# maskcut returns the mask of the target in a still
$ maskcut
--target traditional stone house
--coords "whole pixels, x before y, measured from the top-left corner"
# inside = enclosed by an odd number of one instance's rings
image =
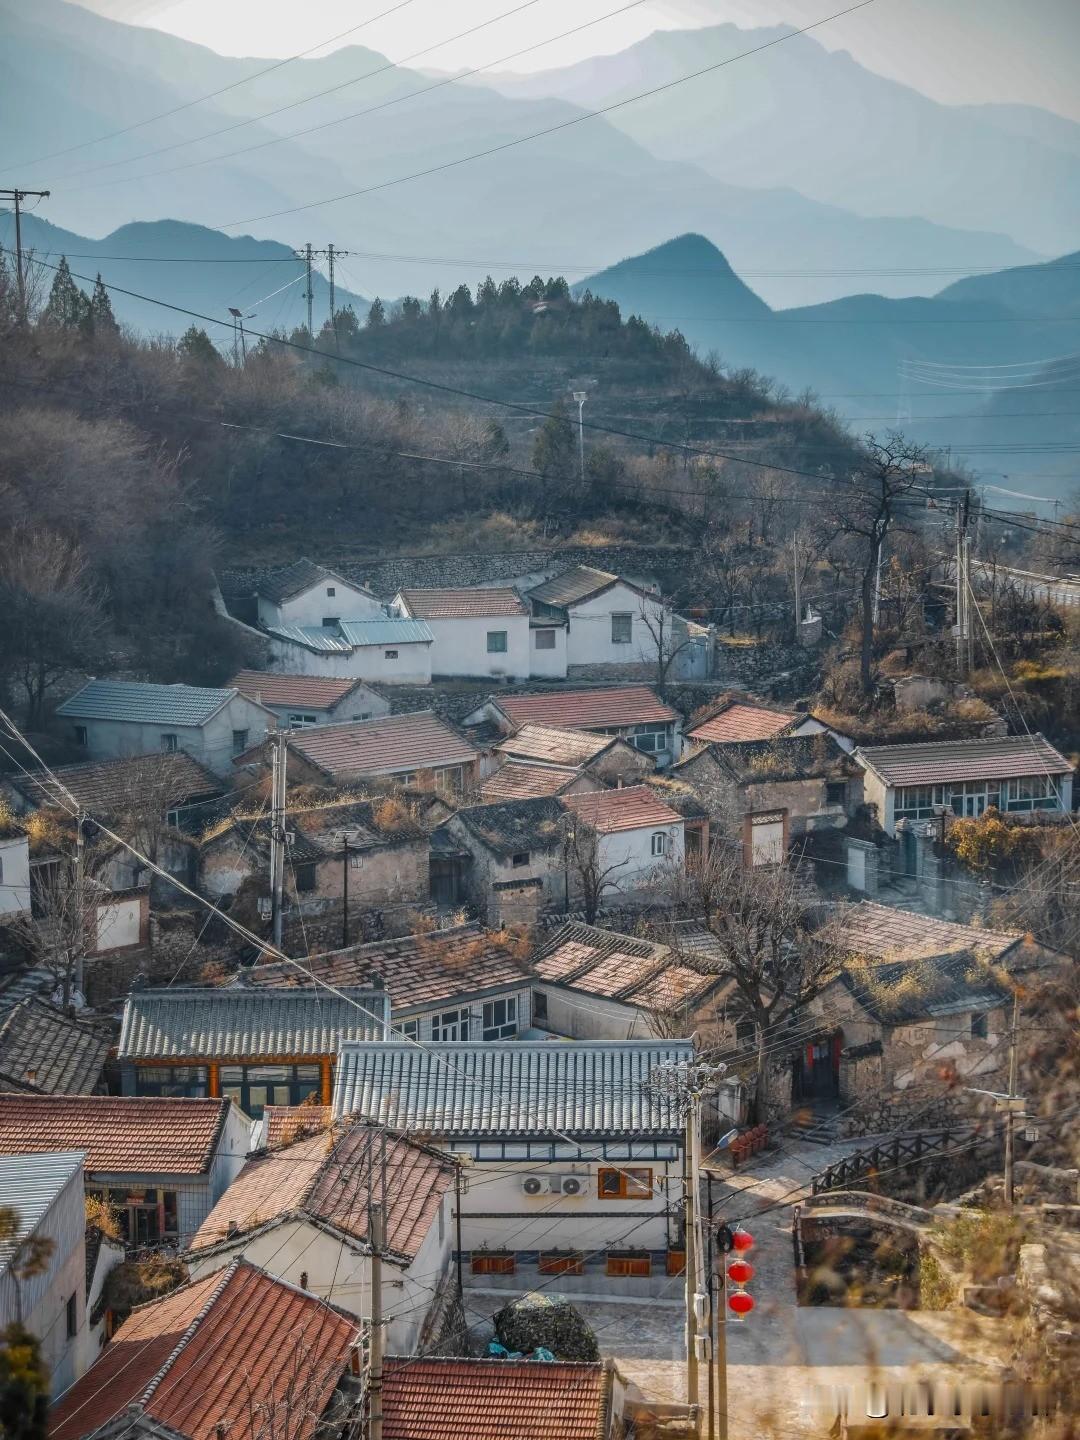
[[[503,1040],[529,1033],[532,1022],[531,974],[519,956],[519,948],[507,934],[470,924],[392,940],[381,940],[309,957],[304,967],[313,980],[341,989],[368,988],[381,981],[390,1000],[392,1032],[421,1042]],[[244,972],[239,983],[251,986],[294,987],[306,978],[292,966],[276,962],[259,964]]]
[[[746,866],[776,863],[784,857],[793,838],[823,828],[842,828],[862,799],[860,767],[826,734],[809,737],[779,735],[774,739],[709,745],[677,763],[672,774],[691,787],[707,808],[714,827],[742,845]]]
[[[1005,736],[908,744],[858,747],[853,755],[864,770],[865,801],[875,806],[878,822],[887,835],[894,836],[899,819],[929,820],[946,810],[955,815],[976,818],[992,807],[1006,814],[1039,811],[1069,813],[1072,808],[1073,767],[1041,734]]]
[[[299,730],[289,736],[287,765],[290,780],[323,785],[342,785],[365,780],[384,779],[405,787],[460,793],[477,788],[479,754],[475,747],[430,710],[389,715],[373,720]]]
[[[481,784],[478,798],[484,803],[493,803],[559,796],[569,793],[587,793],[606,788],[602,780],[586,771],[545,765],[537,765],[509,760]]]
[[[553,767],[584,772],[607,785],[632,784],[653,772],[656,763],[649,756],[624,739],[542,724],[526,723],[509,736],[499,741],[494,748],[496,756],[503,762]]]
[[[563,808],[557,798],[549,796],[520,800],[510,800],[462,808],[447,819],[432,836],[432,853],[440,862],[438,871],[445,889],[432,896],[443,903],[456,903],[465,897],[491,925],[534,921],[543,910],[566,904],[566,872],[563,839]]]
[[[468,1283],[520,1292],[534,1290],[557,1274],[559,1291],[651,1295],[666,1288],[681,1262],[682,1232],[675,1201],[680,1185],[684,1124],[677,1102],[648,1087],[657,1066],[691,1059],[693,1046],[681,1040],[617,1041],[584,1043],[518,1040],[429,1046],[393,1043],[346,1046],[342,1051],[334,1092],[334,1116],[376,1119],[402,1132],[426,1135],[452,1154],[469,1157],[466,1188],[460,1207],[460,1245],[454,1244]]]
[[[570,884],[572,893],[581,886],[582,826],[596,837],[595,865],[604,882],[604,894],[630,895],[647,886],[667,869],[681,869],[685,859],[685,823],[681,814],[666,803],[655,790],[645,784],[590,794],[566,794],[561,802],[572,818],[566,826],[570,859]]]
[[[184,1258],[193,1280],[218,1271],[239,1258],[360,1318],[367,1318],[371,1288],[370,1202],[379,1200],[384,1206],[385,1245],[382,1252],[385,1322],[389,1348],[408,1354],[418,1348],[428,1313],[439,1309],[449,1273],[459,1161],[403,1135],[362,1119],[346,1121],[331,1138],[321,1132],[251,1157],[231,1187],[199,1227]]]
[[[312,987],[281,989],[178,987],[132,991],[125,1002],[117,1056],[124,1095],[221,1096],[231,1098],[247,1116],[258,1120],[266,1106],[299,1104],[312,1095],[329,1104],[333,1072],[342,1043],[383,1037],[389,1020],[389,1004],[383,989],[347,990],[335,995]]]
[[[231,776],[233,759],[264,738],[277,725],[274,715],[233,688],[212,688],[93,679],[57,708],[56,716],[70,722],[70,737],[95,760],[183,751],[217,776]]]
[[[85,1152],[85,1190],[108,1199],[117,1211],[126,1242],[135,1247],[192,1235],[240,1170],[251,1141],[251,1122],[229,1099],[0,1093],[0,1155],[26,1155],[78,1148]]]
[[[283,673],[315,677],[359,679],[384,685],[424,685],[431,682],[434,634],[424,621],[381,615],[377,618],[347,619],[324,625],[276,625],[269,628],[268,662]]]
[[[750,696],[730,694],[721,697],[694,714],[686,731],[686,740],[695,744],[738,743],[770,739],[780,735],[806,736],[827,733],[848,753],[854,748],[854,740],[827,725],[812,714],[786,710]]]
[[[258,623],[266,629],[277,626],[333,626],[342,618],[379,618],[385,613],[379,598],[366,586],[356,584],[305,557],[257,582],[255,589]]]
[[[659,765],[670,764],[682,752],[681,716],[645,685],[622,685],[573,690],[553,689],[536,694],[494,695],[464,719],[467,726],[490,722],[503,736],[512,736],[528,725],[585,731],[593,734],[620,737]]]
[[[429,837],[401,806],[377,800],[348,800],[305,809],[289,809],[286,816],[287,845],[284,890],[288,905],[303,914],[311,914],[344,903],[347,888],[349,910],[426,903],[429,897]],[[256,879],[261,897],[269,897],[270,821],[265,818],[236,818],[209,832],[199,849],[199,881],[202,892],[216,899],[235,894],[244,882]]]
[[[390,703],[384,696],[360,679],[338,678],[308,674],[290,674],[245,670],[233,677],[229,685],[274,712],[280,728],[297,729],[318,725],[369,719],[389,713]]]
[[[393,613],[411,620],[424,622],[433,633],[432,672],[435,677],[493,677],[527,680],[531,674],[529,610],[515,589],[506,587],[446,589],[404,589],[398,592],[390,606]]]

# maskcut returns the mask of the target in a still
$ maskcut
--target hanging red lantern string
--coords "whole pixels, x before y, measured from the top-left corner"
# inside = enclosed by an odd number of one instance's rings
[[[727,1267],[727,1274],[732,1283],[739,1286],[747,1284],[754,1276],[754,1267],[746,1261],[736,1260]]]
[[[734,1314],[741,1318],[747,1315],[753,1310],[755,1303],[753,1296],[743,1291],[736,1291],[728,1297],[728,1305]]]
[[[747,1231],[740,1229],[736,1229],[732,1235],[732,1248],[737,1252],[742,1254],[750,1250],[755,1243],[752,1235]]]

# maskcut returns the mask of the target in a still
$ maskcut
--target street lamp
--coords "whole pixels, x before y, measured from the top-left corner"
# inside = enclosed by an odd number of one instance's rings
[[[586,391],[573,391],[573,397],[578,405],[579,415],[579,451],[580,479],[583,492],[585,481],[583,429],[583,407],[588,397]]]
[[[246,364],[246,339],[243,324],[245,318],[254,318],[256,312],[251,312],[245,316],[238,308],[228,306],[230,314],[233,318],[234,335],[233,340],[233,354],[234,366],[238,365],[237,342],[237,333],[239,333],[240,349],[244,363]]]

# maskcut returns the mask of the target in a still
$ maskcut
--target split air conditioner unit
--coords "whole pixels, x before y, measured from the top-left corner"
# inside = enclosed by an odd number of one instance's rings
[[[524,1194],[534,1196],[549,1193],[553,1189],[551,1178],[545,1175],[529,1175],[522,1178],[521,1187]]]
[[[552,1188],[567,1196],[581,1196],[586,1194],[588,1190],[587,1176],[567,1175],[553,1179]]]

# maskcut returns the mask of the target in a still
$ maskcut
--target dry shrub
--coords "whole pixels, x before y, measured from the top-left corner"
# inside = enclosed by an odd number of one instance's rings
[[[123,1243],[123,1236],[118,1211],[106,1198],[88,1192],[85,1196],[85,1217],[87,1226],[98,1230],[105,1238]]]
[[[417,834],[421,832],[415,809],[395,795],[387,795],[376,804],[373,810],[373,821],[379,831],[386,834]]]

